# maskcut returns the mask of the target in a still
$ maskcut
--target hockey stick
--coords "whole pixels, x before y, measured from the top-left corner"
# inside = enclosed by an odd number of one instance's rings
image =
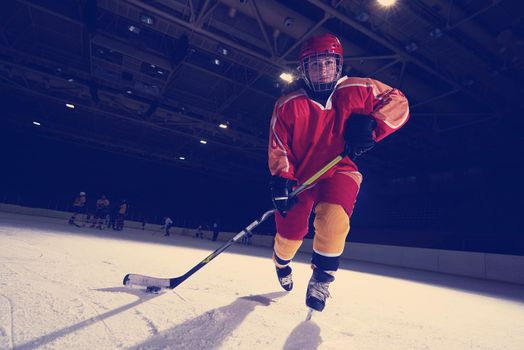
[[[245,228],[226,243],[217,249],[183,275],[178,277],[170,278],[159,278],[136,274],[127,274],[123,280],[123,284],[127,286],[145,286],[149,292],[157,292],[162,288],[174,289],[192,275],[244,236],[251,235],[251,231],[274,214],[277,209],[272,209],[265,212],[259,219],[254,221]],[[310,185],[342,160],[347,154],[347,150],[345,150],[325,166],[307,180],[290,194],[290,198],[296,196],[303,191]]]

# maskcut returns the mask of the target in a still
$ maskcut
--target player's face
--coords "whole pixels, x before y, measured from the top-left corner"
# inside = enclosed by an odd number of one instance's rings
[[[309,76],[312,83],[329,83],[335,80],[336,76],[337,64],[335,57],[317,57],[315,58],[311,58],[307,65]]]

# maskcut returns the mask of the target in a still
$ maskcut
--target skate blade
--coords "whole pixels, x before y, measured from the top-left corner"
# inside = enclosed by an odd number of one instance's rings
[[[310,321],[311,320],[314,313],[317,312],[317,311],[311,308],[309,308],[306,318],[306,321]]]

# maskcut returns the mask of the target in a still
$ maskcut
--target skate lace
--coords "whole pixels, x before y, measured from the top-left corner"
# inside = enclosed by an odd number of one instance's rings
[[[328,289],[330,283],[312,281],[309,285],[309,294],[314,297],[320,300],[324,300],[330,297],[332,297],[331,296]]]
[[[292,283],[292,275],[290,274],[284,277],[280,278],[280,281],[282,285],[288,285]]]

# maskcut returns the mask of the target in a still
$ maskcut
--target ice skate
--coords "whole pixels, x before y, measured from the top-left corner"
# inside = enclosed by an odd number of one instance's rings
[[[306,296],[306,305],[312,309],[321,312],[325,306],[326,300],[330,295],[328,289],[330,283],[334,281],[334,277],[328,273],[317,268],[314,268],[313,273],[308,285]]]
[[[287,291],[291,291],[293,287],[292,274],[292,270],[290,266],[287,266],[283,268],[278,268],[277,266],[276,270],[277,274],[280,285]]]

